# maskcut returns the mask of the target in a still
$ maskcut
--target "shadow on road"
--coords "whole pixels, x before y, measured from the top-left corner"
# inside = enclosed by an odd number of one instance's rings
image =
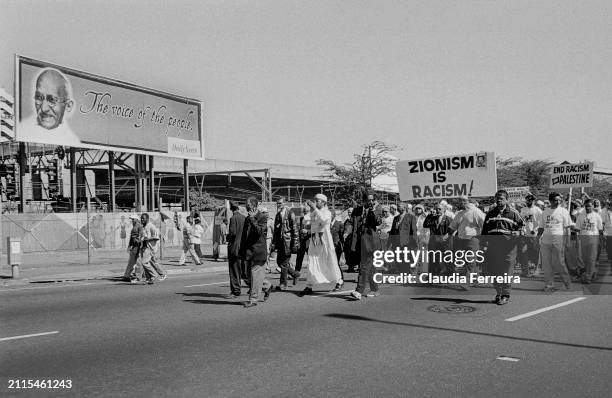
[[[174,293],[179,294],[185,297],[189,297],[216,298],[220,300],[193,299],[182,301],[189,303],[203,304],[226,305],[242,305],[243,301],[247,301],[246,295],[244,300],[236,299],[224,299],[225,294],[209,293],[202,292],[200,293]]]
[[[347,314],[332,313],[324,315],[332,318],[349,320],[377,322],[386,324],[411,327],[432,330],[436,330],[467,334],[491,337],[514,340],[547,344],[570,347],[583,348],[608,351],[612,351],[612,347],[608,347],[588,345],[572,343],[568,343],[538,339],[523,337],[510,336],[491,333],[481,332],[451,328],[425,325],[409,323],[393,321],[388,321],[371,318],[357,315]]]
[[[452,302],[457,304],[466,303],[472,303],[491,304],[495,302],[492,300],[474,300],[455,298],[430,297],[416,297],[410,299],[415,300],[424,300],[422,301],[428,300],[437,301]]]

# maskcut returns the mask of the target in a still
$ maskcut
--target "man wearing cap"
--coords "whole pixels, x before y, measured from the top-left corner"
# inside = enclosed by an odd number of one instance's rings
[[[486,239],[487,249],[486,255],[487,259],[486,271],[489,276],[512,276],[517,252],[518,238],[523,227],[524,223],[519,213],[508,205],[508,200],[509,196],[507,190],[500,190],[495,194],[496,207],[489,211],[485,218],[482,231],[482,235]],[[511,289],[511,283],[501,283],[496,280],[493,284],[497,293],[494,302],[499,305],[504,305],[509,302]]]
[[[457,231],[457,235],[453,242],[453,250],[459,251],[476,253],[480,248],[479,236],[483,227],[485,215],[475,204],[471,203],[467,196],[461,196],[460,201],[462,208],[456,215],[450,225],[448,233],[444,237],[445,241]],[[476,268],[473,261],[466,262],[465,266],[459,268],[460,273],[465,275],[470,273],[477,272]],[[462,287],[467,288],[468,284]]]
[[[293,285],[296,285],[300,273],[294,269],[290,261],[292,253],[297,252],[298,239],[297,228],[294,215],[289,210],[285,204],[283,196],[277,200],[277,213],[274,220],[271,247],[271,251],[277,250],[276,258],[277,264],[281,268],[278,290],[285,290],[287,287],[287,276],[290,275],[293,280]]]
[[[535,196],[529,192],[525,197],[526,205],[520,210],[520,214],[524,221],[525,225],[519,246],[518,261],[521,266],[521,277],[528,277],[532,275],[530,269],[535,269],[537,265],[539,257],[539,245],[537,237],[537,233],[539,229],[539,221],[541,217],[542,211],[535,203]]]
[[[137,282],[139,278],[138,274],[143,271],[138,268],[138,260],[140,249],[140,235],[142,231],[142,226],[140,223],[140,217],[136,214],[132,214],[128,217],[132,223],[132,228],[130,233],[130,237],[127,250],[129,254],[128,263],[122,280],[128,282]]]

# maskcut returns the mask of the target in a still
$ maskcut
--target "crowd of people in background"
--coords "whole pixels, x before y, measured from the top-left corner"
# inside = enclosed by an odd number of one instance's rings
[[[597,263],[603,247],[612,251],[612,193],[603,206],[601,201],[585,195],[568,203],[561,194],[552,191],[546,200],[539,200],[529,192],[523,202],[511,202],[505,189],[496,193],[494,203],[486,207],[469,197],[460,197],[457,210],[445,200],[432,204],[402,204],[381,205],[373,193],[366,193],[361,199],[344,208],[342,218],[336,209],[328,207],[327,196],[319,194],[307,202],[296,212],[288,207],[283,198],[276,200],[277,212],[272,215],[253,196],[245,202],[246,213],[236,203],[230,202],[231,218],[224,218],[220,230],[220,244],[226,244],[231,289],[226,299],[240,299],[243,281],[249,288],[249,298],[244,307],[252,307],[268,299],[273,289],[265,274],[271,272],[270,255],[276,253],[276,270],[281,274],[276,291],[287,291],[290,280],[295,287],[301,278],[304,259],[308,261],[306,287],[297,294],[301,296],[311,295],[318,286],[331,285],[331,292],[339,292],[344,284],[344,273],[358,272],[356,289],[349,294],[354,300],[381,295],[374,277],[375,272],[421,274],[442,276],[455,274],[514,275],[515,270],[524,278],[543,275],[545,292],[555,291],[555,274],[559,275],[565,289],[570,289],[572,281],[589,284],[598,276]],[[129,215],[133,225],[128,244],[128,264],[123,279],[134,283],[142,278],[148,284],[165,279],[166,274],[156,257],[160,233],[145,213],[141,216]],[[434,258],[431,262],[420,260],[413,264],[389,262],[378,271],[373,264],[373,253],[378,250],[394,250],[398,248],[444,251],[484,251],[485,262],[467,261],[461,266]],[[183,250],[178,265],[184,265],[189,255],[197,266],[202,264],[201,240],[204,233],[198,214],[182,223],[175,219],[176,227],[183,235]],[[496,304],[508,304],[512,284],[495,282]],[[477,283],[463,284],[458,286],[467,291]],[[295,254],[295,265],[291,260]]]

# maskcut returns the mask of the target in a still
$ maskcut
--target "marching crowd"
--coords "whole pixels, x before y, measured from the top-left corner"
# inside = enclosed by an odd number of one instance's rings
[[[379,287],[374,278],[375,272],[444,275],[472,273],[497,276],[513,275],[515,267],[520,268],[522,278],[544,272],[544,291],[553,291],[555,273],[560,276],[565,289],[570,289],[572,279],[589,285],[597,276],[597,261],[603,247],[612,249],[612,193],[603,208],[599,200],[586,197],[572,200],[568,207],[561,194],[552,191],[545,202],[530,194],[526,195],[524,204],[511,203],[507,191],[501,190],[495,194],[495,203],[489,208],[481,208],[473,198],[462,197],[457,213],[444,199],[433,206],[403,204],[384,206],[379,204],[372,193],[364,194],[361,201],[346,209],[347,215],[341,220],[335,209],[328,209],[326,195],[319,194],[304,204],[300,216],[290,209],[281,197],[277,202],[277,212],[272,218],[253,196],[246,201],[246,215],[236,203],[230,202],[231,218],[222,225],[222,243],[227,242],[230,283],[230,291],[226,299],[240,299],[242,280],[249,287],[248,300],[243,305],[248,308],[268,299],[273,289],[266,277],[270,252],[276,252],[276,261],[280,275],[277,291],[288,290],[289,279],[295,287],[301,275],[304,258],[308,259],[305,289],[298,292],[299,296],[311,295],[316,286],[329,284],[334,292],[340,291],[344,284],[343,262],[347,267],[346,272],[358,272],[357,288],[349,294],[355,300],[379,295]],[[124,276],[125,281],[137,282],[141,271],[148,284],[165,279],[166,274],[157,258],[159,232],[145,214],[129,216],[133,224],[129,244],[129,260]],[[426,251],[483,251],[485,262],[466,261],[460,266],[435,256],[431,261],[422,260],[412,264],[389,262],[378,271],[373,264],[374,252],[381,250],[394,250],[398,248]],[[204,232],[197,214],[181,224],[175,220],[176,226],[183,234],[183,251],[178,264],[184,266],[187,256],[191,256],[195,264],[201,264],[200,239]],[[512,287],[508,281],[501,280],[493,284],[496,291],[495,302],[500,305],[508,303]],[[291,261],[292,253],[296,255],[295,267]],[[461,284],[462,289],[469,290],[470,284]]]

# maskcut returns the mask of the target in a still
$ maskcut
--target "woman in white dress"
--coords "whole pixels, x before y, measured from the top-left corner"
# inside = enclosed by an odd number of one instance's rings
[[[331,220],[331,214],[327,207],[327,196],[318,193],[315,197],[315,205],[310,201],[305,202],[311,209],[311,234],[308,252],[308,262],[307,287],[298,295],[302,296],[314,293],[312,287],[316,284],[336,283],[334,291],[340,290],[344,283],[341,277],[340,269],[338,265],[332,235],[330,230]]]

